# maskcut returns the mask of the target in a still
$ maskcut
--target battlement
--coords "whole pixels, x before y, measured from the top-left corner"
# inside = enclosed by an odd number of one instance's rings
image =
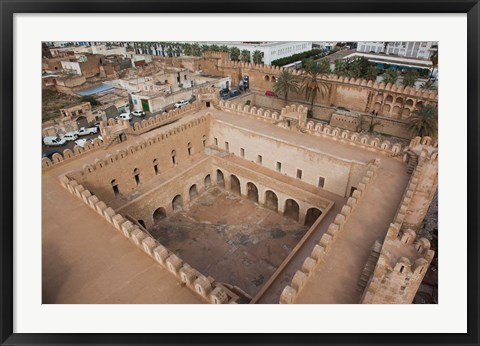
[[[328,74],[320,76],[320,79],[326,82],[333,83],[338,83],[369,88],[384,92],[396,93],[405,95],[409,95],[417,98],[421,98],[438,101],[438,93],[434,90],[425,90],[421,89],[417,90],[412,87],[387,83],[368,80],[361,78],[339,76],[335,74]],[[254,70],[267,75],[279,75],[284,69],[283,67],[261,64],[247,63],[236,61],[221,60],[218,67],[229,68],[237,68]],[[295,76],[301,76],[304,72],[300,70],[290,70],[291,74]],[[248,71],[243,71],[242,74],[248,74]]]
[[[94,171],[116,163],[128,157],[135,155],[141,155],[142,151],[154,145],[161,145],[161,143],[170,137],[178,135],[187,130],[205,123],[208,119],[209,115],[207,114],[181,125],[179,125],[169,130],[149,138],[145,140],[141,139],[133,144],[129,145],[126,149],[117,150],[115,154],[108,154],[102,159],[95,159],[94,164],[85,164],[83,167],[83,171],[82,175],[93,173]],[[161,115],[162,119],[173,119],[177,115],[182,114],[186,111],[175,113],[179,110],[172,111],[167,114],[165,113]],[[139,127],[137,130],[133,129],[133,131],[138,131],[140,132],[147,127]]]
[[[207,59],[211,58],[218,59],[222,59],[220,60],[225,61],[229,60],[229,54],[230,53],[226,52],[207,51],[206,51],[202,53],[202,57],[206,58]]]
[[[169,250],[137,225],[128,220],[121,215],[116,213],[112,208],[102,201],[83,186],[78,184],[76,180],[70,178],[63,174],[60,178],[61,185],[71,193],[80,199],[86,205],[95,211],[102,217],[106,219],[114,228],[155,261],[165,270],[171,273],[175,278],[189,289],[194,292],[206,301],[213,304],[225,304],[234,303],[239,297],[221,284],[216,282],[213,278],[205,276]]]
[[[77,145],[72,149],[74,150],[66,149],[63,151],[63,155],[58,153],[53,154],[51,159],[46,157],[42,158],[42,171],[49,169],[53,167],[57,167],[64,162],[68,161],[69,162],[80,157],[84,154],[104,147],[104,142],[97,138],[91,143],[85,143],[84,147]]]
[[[381,161],[377,159],[368,164],[368,169],[357,189],[352,196],[348,198],[347,202],[336,216],[334,220],[329,226],[327,232],[323,234],[318,244],[316,244],[309,257],[305,258],[302,267],[295,274],[290,284],[285,287],[280,297],[280,304],[289,304],[294,303],[297,296],[306,285],[310,276],[325,262],[325,258],[332,249],[334,243],[341,233],[351,214],[361,200],[368,187],[376,177],[377,171]]]

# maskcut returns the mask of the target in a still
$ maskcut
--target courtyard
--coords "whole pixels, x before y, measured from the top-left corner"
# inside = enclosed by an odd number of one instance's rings
[[[294,220],[239,196],[216,187],[212,187],[198,196],[188,205],[178,209],[172,215],[165,217],[161,211],[156,214],[155,223],[150,232],[157,240],[205,275],[213,277],[220,282],[237,287],[253,297],[288,255],[308,229]]]

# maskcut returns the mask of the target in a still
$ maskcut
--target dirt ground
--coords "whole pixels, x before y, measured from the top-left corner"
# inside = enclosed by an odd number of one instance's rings
[[[246,199],[217,188],[212,188],[195,198],[190,205],[157,222],[150,231],[157,240],[205,275],[210,275],[218,281],[237,286],[252,296],[256,294],[306,232],[308,228],[273,211],[264,208]]]
[[[42,89],[42,122],[61,116],[60,109],[78,104],[81,98],[46,89]]]

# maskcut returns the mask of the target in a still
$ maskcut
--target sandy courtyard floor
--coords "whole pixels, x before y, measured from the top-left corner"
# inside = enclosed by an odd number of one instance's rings
[[[156,223],[150,231],[155,238],[185,261],[205,275],[210,275],[218,281],[237,286],[252,296],[256,294],[306,232],[308,228],[271,210],[262,207],[246,199],[217,188],[212,188],[195,198],[191,204]]]

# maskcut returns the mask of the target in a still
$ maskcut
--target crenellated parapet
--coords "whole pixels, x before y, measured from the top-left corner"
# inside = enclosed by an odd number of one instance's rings
[[[310,276],[322,266],[325,262],[325,258],[332,249],[336,239],[339,237],[345,227],[346,222],[349,220],[351,214],[361,200],[368,188],[376,177],[378,168],[381,160],[377,159],[368,164],[368,168],[358,187],[348,199],[346,203],[329,226],[326,233],[322,235],[319,243],[315,245],[310,255],[305,259],[301,268],[297,270],[291,281],[290,285],[287,285],[282,292],[279,303],[284,304],[290,304],[295,303],[296,297],[306,285]]]
[[[96,170],[101,169],[107,166],[129,157],[137,155],[142,155],[142,151],[154,145],[161,145],[162,142],[173,136],[179,135],[186,130],[203,124],[208,121],[209,114],[207,114],[180,125],[174,127],[153,137],[151,137],[145,140],[141,139],[130,145],[125,149],[118,150],[113,154],[107,154],[104,158],[100,159],[97,158],[93,164],[85,164],[83,167],[83,173],[84,175],[92,173]],[[181,112],[177,113],[169,112],[169,114],[164,114],[167,120],[175,119],[175,115],[183,114]],[[136,130],[140,132],[147,127],[140,127]],[[168,115],[172,115],[169,118]]]
[[[236,303],[238,296],[222,284],[217,282],[211,277],[207,277],[191,266],[156,240],[146,231],[136,224],[130,221],[123,216],[117,213],[103,201],[83,186],[77,183],[77,181],[64,175],[60,176],[60,184],[72,194],[79,198],[87,206],[97,213],[108,222],[121,234],[128,239],[138,248],[163,268],[171,274],[183,285],[201,297],[207,302],[214,304],[223,304]]]
[[[56,153],[52,155],[52,160],[46,157],[42,158],[42,171],[55,167],[57,167],[61,164],[65,162],[69,162],[82,156],[83,154],[91,152],[104,147],[104,142],[98,138],[95,138],[92,143],[88,142],[83,146],[76,145],[74,146],[73,150],[69,149],[65,149],[62,154]]]
[[[277,112],[271,112],[270,110],[266,110],[262,108],[258,108],[254,106],[251,106],[228,101],[220,100],[219,102],[219,106],[222,110],[244,116],[251,116],[264,120],[274,123],[274,122],[282,119],[281,115]]]

